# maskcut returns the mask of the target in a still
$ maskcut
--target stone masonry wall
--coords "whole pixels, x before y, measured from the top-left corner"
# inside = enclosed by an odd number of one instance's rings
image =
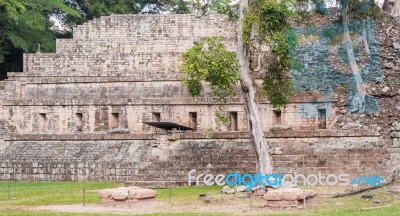
[[[111,113],[120,113],[120,127],[133,133],[145,133],[152,130],[141,122],[150,121],[152,113],[160,112],[162,121],[169,121],[188,126],[190,112],[197,112],[197,130],[228,131],[229,126],[222,125],[215,120],[216,102],[212,99],[210,90],[206,85],[202,96],[191,98],[180,82],[179,58],[183,52],[192,47],[194,42],[208,36],[221,36],[228,49],[235,50],[235,24],[226,21],[224,16],[212,14],[206,16],[184,15],[115,15],[96,19],[75,28],[73,39],[57,39],[57,53],[33,53],[24,55],[24,73],[8,73],[9,80],[0,83],[5,91],[0,94],[3,115],[2,119],[9,121],[19,134],[38,133],[42,134],[73,133],[107,133],[111,131],[110,125]],[[304,129],[318,129],[318,120],[314,118],[303,119],[297,100],[283,109],[280,123],[283,128]],[[240,96],[240,87],[236,86],[239,97],[223,107],[228,111],[238,113],[238,131],[247,131],[247,121],[244,114],[243,101]],[[273,108],[265,98],[262,102],[262,113],[265,123],[263,128],[267,131],[277,124]],[[82,124],[76,120],[75,113],[83,113],[83,127],[76,132],[76,124]],[[329,126],[334,118],[330,115],[326,120]],[[41,115],[45,115],[45,123],[40,123]],[[331,110],[332,103],[326,103],[327,109]]]
[[[132,76],[140,80],[179,80],[180,75],[178,69],[178,58],[184,51],[193,46],[193,42],[207,36],[221,36],[225,38],[227,45],[231,50],[235,50],[235,40],[234,36],[235,28],[234,23],[224,22],[224,17],[216,15],[203,16],[185,15],[115,15],[108,17],[103,17],[89,22],[74,28],[74,38],[57,40],[57,53],[47,54],[25,54],[24,72],[28,74],[35,74],[41,76],[60,76],[68,74],[70,76]]]
[[[164,104],[156,105],[144,103],[135,103],[133,102],[128,105],[117,104],[105,105],[85,105],[87,104],[68,106],[61,105],[47,106],[40,105],[32,106],[4,106],[4,111],[7,115],[7,120],[13,123],[16,131],[21,134],[84,134],[109,133],[112,131],[111,122],[111,113],[119,113],[119,128],[125,129],[132,133],[152,133],[151,127],[142,123],[152,121],[152,113],[156,112],[160,114],[160,121],[173,122],[188,126],[190,125],[190,119],[189,112],[197,112],[197,131],[203,131],[209,128],[216,132],[230,131],[230,124],[223,124],[215,120],[215,117],[218,107],[211,103],[203,104]],[[297,104],[291,104],[281,110],[286,114],[281,116],[281,125],[288,128],[291,127],[295,128],[312,129],[318,124],[318,120],[314,118],[302,119],[298,116]],[[243,105],[239,104],[223,105],[224,110],[229,111],[236,112],[238,120],[237,127],[238,131],[247,131],[246,117]],[[276,124],[274,109],[264,104],[261,108],[261,113],[264,118],[264,128],[266,131]],[[42,117],[39,113],[46,114],[46,122],[40,124]],[[75,113],[82,113],[82,119],[78,120]],[[327,118],[328,127],[333,118]],[[81,126],[79,132],[77,126]]]
[[[230,133],[213,133],[213,139],[207,139],[203,133],[180,133],[165,135],[148,135],[136,136],[128,135],[70,136],[41,136],[35,135],[15,136],[6,142],[10,143],[0,158],[0,180],[60,180],[77,181],[90,180],[113,181],[134,181],[139,184],[154,186],[163,186],[171,183],[182,184],[187,184],[187,174],[191,169],[196,169],[198,174],[203,173],[227,173],[238,171],[242,173],[255,172],[255,159],[253,148],[250,144],[246,133]],[[348,133],[321,132],[297,133],[280,133],[268,134],[268,143],[270,144],[276,170],[285,173],[298,173],[311,174],[346,173],[352,176],[363,175],[383,175],[388,174],[385,170],[390,160],[387,150],[383,148],[379,137],[364,131]]]
[[[202,37],[219,35],[230,50],[235,50],[235,24],[227,22],[223,16],[212,14],[207,16],[183,15],[117,15],[96,19],[75,28],[73,39],[58,39],[56,53],[33,53],[24,55],[24,73],[8,73],[9,80],[0,81],[0,180],[71,180],[134,181],[149,185],[158,186],[173,182],[182,184],[187,181],[186,175],[189,170],[196,169],[200,172],[223,173],[238,171],[243,172],[255,172],[255,155],[249,140],[243,101],[240,95],[229,103],[221,105],[223,109],[237,114],[237,131],[216,121],[215,114],[218,107],[210,95],[210,89],[204,84],[205,93],[199,97],[190,97],[180,83],[179,56]],[[389,65],[389,58],[383,58],[384,75],[396,78],[366,87],[368,92],[382,101],[382,112],[377,114],[347,114],[343,95],[334,95],[329,102],[319,96],[298,94],[282,109],[280,118],[266,99],[260,99],[263,125],[277,170],[286,173],[347,173],[353,175],[386,175],[400,160],[398,112],[391,112],[398,103],[396,85],[398,64]],[[160,121],[167,121],[190,126],[189,112],[195,112],[197,116],[197,130],[183,133],[174,131],[171,135],[160,132],[142,122],[154,121],[153,113],[160,113]],[[319,128],[319,117],[312,114],[318,109],[327,109],[326,129]],[[392,59],[397,57],[397,48],[390,47],[389,51],[380,50]],[[399,27],[378,26],[379,32],[393,33]],[[378,94],[388,81],[390,89],[387,93]],[[386,42],[380,33],[378,43]],[[281,130],[271,132],[280,123]],[[213,139],[208,139],[206,133],[211,132]],[[389,72],[390,66],[395,71]]]

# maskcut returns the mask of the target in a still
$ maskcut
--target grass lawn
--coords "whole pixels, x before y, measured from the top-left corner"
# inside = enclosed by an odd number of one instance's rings
[[[93,182],[0,182],[0,215],[37,216],[42,216],[59,215],[64,216],[87,215],[97,215],[102,216],[108,214],[83,214],[43,212],[29,210],[34,207],[49,205],[61,205],[78,204],[82,203],[82,190],[84,187],[87,191],[86,196],[86,203],[91,204],[99,204],[100,200],[97,196],[97,190],[107,188],[117,187],[121,185],[115,183]],[[346,215],[369,215],[373,216],[380,215],[400,215],[400,195],[394,195],[388,192],[386,187],[371,192],[375,195],[375,201],[361,199],[361,195],[356,195],[348,197],[335,199],[321,198],[316,207],[288,212],[283,211],[279,214],[275,213],[271,213],[266,215],[332,215],[337,216]],[[223,204],[229,205],[232,201],[225,195],[219,195],[218,193],[221,187],[215,186],[210,187],[185,187],[175,188],[172,190],[171,203],[172,208],[177,205],[209,205],[201,202],[197,199],[200,193],[205,193],[210,194],[216,197],[225,197]],[[164,202],[169,202],[169,189],[158,189],[157,200]],[[182,213],[154,214],[146,214],[155,216],[162,215],[225,215],[230,214],[211,214],[183,212]],[[8,186],[11,186],[11,200],[7,200],[7,194]],[[238,202],[249,202],[249,199],[238,199]],[[232,207],[235,206],[233,202]]]
[[[90,190],[95,190],[107,188],[117,187],[119,184],[103,182],[0,182],[0,208],[14,206],[36,206],[58,204],[71,204],[82,203],[82,189],[84,188],[89,191],[86,196],[87,203],[100,203],[96,192],[90,192]],[[11,200],[7,200],[7,195],[8,185],[11,189]]]

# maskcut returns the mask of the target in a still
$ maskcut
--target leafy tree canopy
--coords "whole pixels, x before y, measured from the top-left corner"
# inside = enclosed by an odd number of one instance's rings
[[[287,34],[291,27],[288,21],[290,16],[294,16],[296,15],[294,11],[290,10],[290,7],[293,6],[293,2],[289,1],[263,0],[254,0],[249,2],[249,8],[246,12],[246,16],[244,21],[243,40],[246,45],[248,50],[255,49],[259,49],[259,47],[266,46],[270,47],[272,55],[272,58],[265,69],[262,88],[273,106],[278,107],[282,106],[288,103],[289,98],[293,92],[292,89],[291,80],[288,73],[292,58],[289,51],[288,46]]]
[[[181,66],[181,70],[183,71],[184,75],[182,82],[187,88],[189,92],[193,96],[199,96],[203,90],[201,81],[209,83],[212,89],[212,93],[220,102],[234,95],[234,91],[233,87],[238,79],[238,69],[239,67],[235,52],[227,51],[220,37],[207,37],[195,43],[195,45],[181,56],[183,63]]]
[[[288,17],[294,14],[289,8],[289,2],[270,0],[255,0],[250,2],[250,9],[247,9],[244,22],[243,39],[249,52],[260,47],[265,45],[270,47],[273,55],[273,59],[265,69],[263,89],[274,106],[281,106],[287,103],[292,92],[291,81],[288,72],[290,65],[290,55],[287,42],[286,33],[290,28]],[[216,98],[222,98],[226,99],[234,93],[231,89],[238,79],[238,67],[236,54],[227,51],[218,38],[207,38],[197,44],[191,49],[184,53],[182,57],[183,64],[181,69],[184,73],[184,83],[191,95],[196,96],[200,95],[202,90],[201,81],[207,82],[211,87]],[[254,52],[258,53],[259,50]]]
[[[80,11],[83,16],[81,20],[72,20],[72,23],[81,22],[102,16],[105,16],[113,14],[127,14],[150,13],[167,13],[167,12],[180,14],[185,13],[190,13],[189,1],[181,0],[110,0],[106,1],[102,0],[67,0],[66,2],[72,7]],[[69,16],[68,19],[71,19]]]
[[[201,14],[205,14],[210,11],[214,11],[220,14],[222,14],[226,15],[233,21],[237,20],[239,15],[238,13],[239,11],[239,5],[231,0],[192,0],[191,3],[192,11],[196,12],[200,12]]]
[[[41,44],[41,51],[46,52],[55,52],[55,38],[72,36],[69,31],[57,31],[55,30],[50,18],[55,18],[67,26],[79,24],[93,18],[112,14],[145,13],[161,13],[165,12],[178,13],[190,13],[189,3],[184,0],[110,0],[106,1],[102,0],[0,0],[0,80],[6,79],[6,72],[13,71],[22,71],[22,54],[26,52],[36,52],[38,49],[38,44]]]
[[[0,79],[4,78],[5,70],[16,69],[16,70],[21,69],[22,65],[22,53],[37,51],[38,47],[38,44],[42,44],[42,51],[53,51],[55,47],[54,34],[49,29],[51,25],[49,18],[52,14],[59,13],[66,13],[73,17],[78,17],[80,16],[78,12],[64,4],[63,0],[0,0],[0,65],[7,59],[7,64],[1,67],[0,68]],[[13,56],[15,55],[21,55],[20,57]]]

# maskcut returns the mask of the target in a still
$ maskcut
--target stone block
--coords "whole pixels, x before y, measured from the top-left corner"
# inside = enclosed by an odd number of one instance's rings
[[[155,198],[157,194],[156,191],[155,191],[151,189],[147,189],[134,186],[130,186],[132,187],[121,187],[113,189],[106,189],[99,191],[98,196],[102,199],[107,199],[117,201],[124,201],[128,199],[128,195],[130,194],[130,198],[133,199],[140,200],[144,199]]]

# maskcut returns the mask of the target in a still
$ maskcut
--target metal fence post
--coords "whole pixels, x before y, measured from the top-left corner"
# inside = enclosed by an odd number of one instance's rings
[[[130,195],[130,191],[128,189],[128,204],[129,208],[131,208]]]
[[[10,200],[11,198],[11,191],[10,190],[11,186],[8,186],[7,195],[7,200]]]
[[[83,206],[86,206],[86,191],[87,190],[83,189]]]
[[[169,190],[168,188],[169,194],[169,202],[171,202],[172,196],[172,186],[169,186]]]

